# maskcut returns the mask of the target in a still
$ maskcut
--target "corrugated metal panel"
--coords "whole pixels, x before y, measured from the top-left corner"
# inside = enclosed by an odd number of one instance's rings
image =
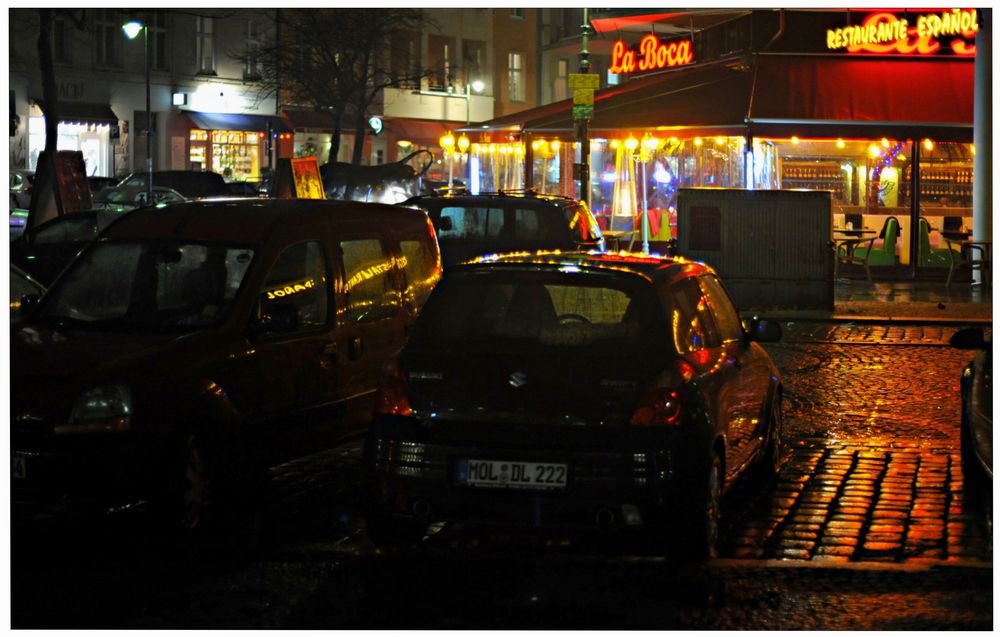
[[[678,226],[677,249],[680,255],[710,264],[718,271],[741,307],[787,307],[833,309],[832,252],[829,245],[832,223],[830,193],[806,191],[759,191],[712,189],[681,189],[678,198]]]

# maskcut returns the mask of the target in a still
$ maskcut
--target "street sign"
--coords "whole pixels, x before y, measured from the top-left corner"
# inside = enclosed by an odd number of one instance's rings
[[[587,119],[592,119],[594,115],[594,107],[592,103],[588,105],[574,105],[572,108],[573,120]]]
[[[572,73],[568,75],[568,88],[573,89],[589,89],[593,90],[600,88],[600,74],[596,74],[590,73],[586,74],[578,73]]]
[[[573,104],[580,105],[592,105],[594,102],[594,89],[584,89],[578,88],[573,90]]]

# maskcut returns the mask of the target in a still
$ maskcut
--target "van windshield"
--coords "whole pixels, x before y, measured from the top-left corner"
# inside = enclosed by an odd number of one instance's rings
[[[226,317],[253,258],[254,250],[239,246],[181,242],[148,241],[98,243],[74,262],[70,269],[44,298],[33,320],[48,324],[103,328],[193,330],[218,324]]]

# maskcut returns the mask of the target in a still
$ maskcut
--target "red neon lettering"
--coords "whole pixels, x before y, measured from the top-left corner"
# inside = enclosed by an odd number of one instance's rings
[[[650,34],[641,39],[639,47],[640,59],[636,60],[636,52],[626,48],[626,43],[618,39],[613,46],[611,64],[608,71],[615,74],[632,73],[637,69],[641,71],[646,71],[687,64],[691,63],[694,59],[691,40],[676,41],[666,44],[661,43],[655,35]]]
[[[847,44],[846,51],[850,53],[873,53],[877,54],[896,53],[907,55],[927,55],[937,53],[942,46],[935,36],[933,28],[924,25],[923,30],[916,25],[908,26],[905,37],[882,43],[875,42]],[[882,12],[869,15],[859,27],[862,33],[867,33],[872,36],[878,32],[880,25],[885,29],[895,24],[898,19],[894,14]],[[962,56],[975,56],[975,46],[960,39],[953,39],[950,44],[953,53]],[[927,24],[940,27],[941,19],[936,16],[926,18]],[[974,32],[970,30],[962,33],[966,37],[974,37]],[[845,33],[840,36],[850,40],[849,36]],[[958,19],[966,19],[965,14]],[[969,22],[975,19],[971,16]]]

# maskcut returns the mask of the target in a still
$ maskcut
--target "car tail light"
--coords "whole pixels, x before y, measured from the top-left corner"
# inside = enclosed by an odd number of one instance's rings
[[[405,375],[400,368],[397,360],[391,360],[384,365],[375,401],[375,413],[385,415],[412,415],[408,397],[408,386]]]
[[[679,392],[675,389],[658,387],[651,390],[644,395],[639,406],[633,414],[630,423],[633,427],[660,427],[665,426],[674,427],[680,425],[682,412]]]

